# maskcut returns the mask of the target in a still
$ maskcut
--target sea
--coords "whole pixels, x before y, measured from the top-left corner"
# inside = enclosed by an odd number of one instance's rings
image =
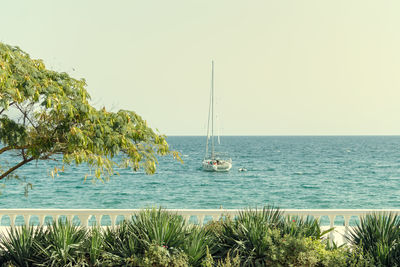
[[[156,173],[150,176],[141,171],[136,172],[130,169],[118,169],[119,175],[114,175],[107,182],[83,180],[89,169],[84,165],[77,165],[66,166],[65,171],[52,179],[50,173],[54,166],[61,166],[61,161],[44,161],[32,162],[18,170],[19,180],[11,179],[1,181],[0,208],[88,208],[105,209],[162,207],[167,208],[206,209],[260,208],[269,205],[281,208],[322,209],[387,209],[400,207],[400,136],[221,136],[221,144],[216,144],[216,151],[225,152],[232,160],[233,168],[227,173],[204,172],[200,167],[205,154],[206,138],[201,136],[170,136],[167,140],[172,150],[179,151],[183,160],[183,164],[169,156],[160,157]],[[0,156],[1,165],[15,160],[15,155],[9,154]],[[248,171],[238,171],[243,167]]]

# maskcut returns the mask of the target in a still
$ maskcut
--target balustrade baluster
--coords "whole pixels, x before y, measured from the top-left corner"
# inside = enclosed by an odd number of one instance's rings
[[[27,228],[29,225],[29,221],[31,217],[31,215],[23,215],[24,219],[24,222]]]
[[[95,216],[96,220],[96,226],[99,226],[97,227],[101,226],[101,219],[102,215],[100,214],[98,214]]]
[[[330,228],[333,228],[334,226],[334,220],[336,216],[337,215],[329,215],[330,224]],[[331,242],[334,242],[334,230],[330,232],[329,237]]]
[[[205,215],[197,215],[199,226],[202,226],[204,221]]]
[[[78,215],[78,217],[81,223],[79,224],[82,226],[86,227],[88,226],[88,222],[89,218],[90,215]]]
[[[44,214],[42,215],[39,214],[38,216],[39,220],[39,226],[44,226],[44,222],[45,216]]]
[[[16,214],[11,214],[13,215],[9,215],[10,219],[10,226],[12,227],[16,226],[15,225]]]
[[[183,217],[186,223],[189,223],[190,217],[192,216],[188,215],[184,215]]]
[[[116,223],[117,215],[110,215],[111,222],[111,226],[116,226],[117,224]]]

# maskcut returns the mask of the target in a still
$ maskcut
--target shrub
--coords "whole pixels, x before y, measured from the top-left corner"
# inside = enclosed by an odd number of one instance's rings
[[[304,218],[296,216],[289,216],[285,218],[287,219],[282,220],[278,226],[281,230],[283,234],[287,234],[296,237],[310,237],[314,239],[322,239],[324,235],[332,231],[333,231],[334,227],[324,231],[321,231],[321,227],[319,221],[313,218],[309,217]]]
[[[201,266],[202,260],[206,257],[208,249],[212,249],[212,252],[215,245],[215,240],[211,234],[209,229],[204,227],[196,226],[192,226],[187,228],[187,234],[184,245],[183,250],[188,257],[188,261],[191,266]]]
[[[152,244],[147,250],[141,263],[140,266],[149,267],[184,267],[189,266],[188,257],[179,249],[173,248],[169,248],[166,246],[161,246],[157,244]]]
[[[349,266],[353,267],[388,266],[396,266],[399,262],[399,219],[393,215],[380,216],[374,215],[367,216],[348,238],[353,244],[351,250],[347,247],[328,246],[321,238],[324,233],[319,230],[319,222],[315,220],[289,217],[285,218],[278,209],[267,207],[260,211],[247,210],[240,213],[237,219],[233,220],[229,218],[201,226],[187,225],[182,217],[160,209],[142,211],[132,218],[132,221],[125,221],[117,227],[103,229],[96,227],[89,229],[75,226],[65,221],[48,227],[46,231],[41,227],[32,227],[10,228],[9,233],[0,240],[0,266],[147,266],[156,267],[185,266],[227,267],[250,266]]]
[[[128,265],[133,265],[137,259],[136,255],[137,241],[130,231],[128,222],[124,221],[119,227],[111,228],[110,227],[105,229],[102,235],[103,241],[103,248],[104,250],[101,257],[104,264]]]
[[[212,266],[221,267],[240,267],[240,259],[238,255],[232,259],[232,258],[229,253],[227,255],[225,259],[224,260],[220,260],[216,262],[214,260],[208,249],[207,248],[206,256],[202,262],[201,266],[204,267],[214,267]]]
[[[181,248],[184,246],[186,235],[186,225],[185,221],[182,217],[175,214],[172,214],[160,208],[159,210],[154,209],[141,211],[136,215],[132,217],[132,221],[127,222],[128,232],[136,239],[138,252],[142,254],[152,245],[155,244],[162,246]]]
[[[48,266],[72,266],[82,264],[85,260],[84,242],[87,238],[87,231],[85,228],[74,225],[68,221],[64,222],[60,220],[57,224],[53,224],[45,231],[43,239],[36,243],[35,244],[39,251],[39,257],[40,259],[38,263]]]
[[[101,266],[102,264],[101,260],[104,249],[104,247],[103,236],[100,228],[98,227],[93,227],[89,230],[87,238],[84,243],[84,251],[86,255],[86,262],[91,266]]]
[[[34,227],[28,227],[24,226],[17,228],[12,227],[7,231],[7,235],[2,236],[0,243],[2,249],[0,263],[3,264],[6,262],[19,266],[31,266],[33,262],[37,259],[39,252],[35,244],[39,242],[44,238],[45,234],[42,227],[32,228]]]
[[[221,228],[213,233],[218,241],[216,256],[219,258],[225,258],[229,252],[231,254],[239,254],[241,258],[246,258],[250,261],[256,261],[260,258],[262,258],[265,252],[272,243],[275,236],[272,233],[273,229],[279,224],[282,217],[280,210],[267,207],[261,211],[253,210],[247,210],[239,213],[238,217],[234,220],[228,219],[224,221],[221,221]]]
[[[392,213],[373,213],[360,218],[360,223],[352,230],[349,233],[346,237],[349,242],[354,245],[360,247],[364,255],[370,256],[374,259],[375,263],[384,266],[396,266],[400,265],[400,217]]]

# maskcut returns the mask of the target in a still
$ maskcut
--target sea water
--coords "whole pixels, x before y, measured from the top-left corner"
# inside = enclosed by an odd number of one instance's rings
[[[198,209],[261,207],[265,205],[272,205],[282,208],[316,209],[321,208],[337,209],[342,208],[400,208],[400,136],[229,136],[221,136],[221,144],[216,146],[216,150],[226,152],[232,159],[234,165],[228,173],[205,172],[201,170],[201,163],[204,157],[206,137],[190,136],[187,137],[168,137],[167,141],[173,150],[180,152],[184,163],[182,164],[170,157],[160,157],[156,174],[147,176],[143,171],[135,172],[129,169],[118,170],[120,174],[111,177],[110,181],[103,183],[99,182],[83,181],[88,169],[83,165],[66,167],[65,172],[52,179],[49,173],[54,166],[60,166],[61,162],[45,161],[32,162],[17,171],[22,180],[3,180],[0,198],[0,208],[137,208],[156,207]],[[24,197],[24,179],[33,184],[33,189]],[[0,162],[15,160],[12,154],[0,156]],[[244,167],[247,171],[237,171]]]

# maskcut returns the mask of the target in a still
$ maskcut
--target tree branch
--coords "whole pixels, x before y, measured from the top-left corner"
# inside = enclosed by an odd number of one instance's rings
[[[35,126],[28,116],[27,113],[27,111],[23,110],[22,109],[19,105],[16,105],[16,106],[20,111],[23,115],[24,117],[24,127],[25,125],[25,119],[27,119],[35,129],[37,132],[37,126]]]
[[[33,158],[35,157],[31,157],[31,158],[24,160],[8,170],[2,174],[0,176],[0,180],[7,176],[12,172],[29,162],[35,159]]]
[[[26,149],[30,147],[27,146],[7,146],[0,149],[0,154],[1,154],[7,151],[17,149]]]
[[[4,108],[0,111],[0,115],[7,109],[5,108]],[[14,100],[13,102],[9,103],[9,107],[10,106],[16,103]]]

